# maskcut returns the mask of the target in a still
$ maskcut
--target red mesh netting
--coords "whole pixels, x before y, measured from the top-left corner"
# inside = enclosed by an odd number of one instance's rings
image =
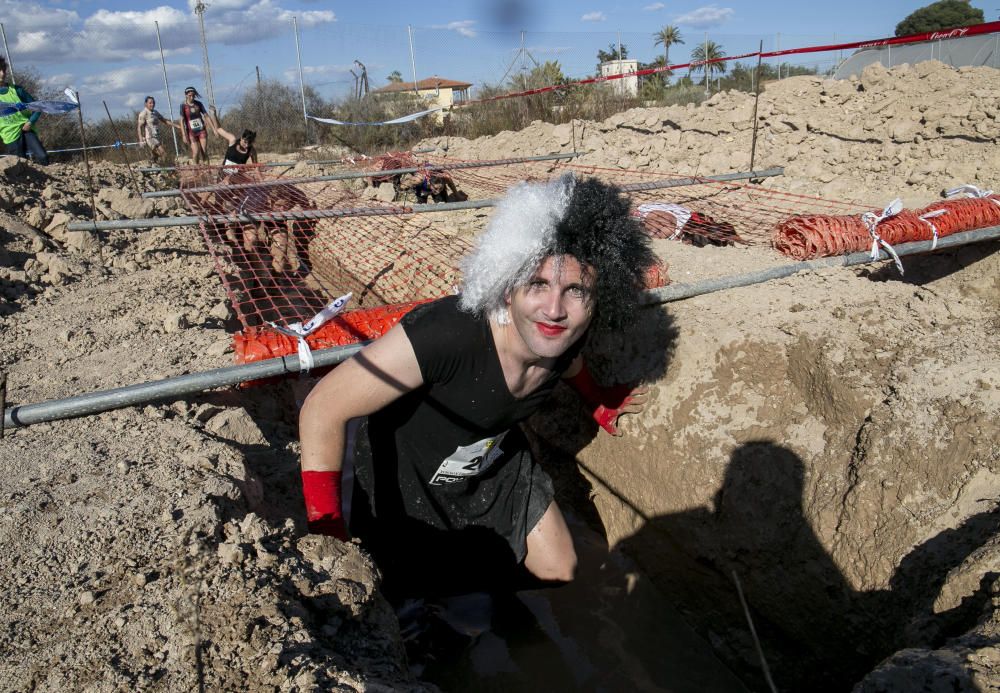
[[[456,267],[488,220],[490,208],[414,213],[412,204],[497,198],[516,182],[548,180],[567,172],[598,177],[623,187],[633,202],[634,211],[654,238],[674,238],[698,245],[767,242],[774,225],[794,214],[845,214],[855,206],[769,190],[757,186],[700,180],[696,185],[643,189],[682,177],[664,173],[597,168],[560,161],[509,160],[500,165],[470,168],[469,163],[443,157],[424,157],[421,165],[408,152],[355,162],[356,169],[368,172],[418,167],[416,172],[378,175],[345,180],[321,180],[322,176],[284,179],[281,173],[259,167],[191,168],[181,170],[181,195],[193,213],[202,218],[201,231],[235,310],[246,330],[236,343],[239,362],[295,352],[294,340],[274,332],[266,323],[306,322],[335,297],[353,291],[352,313],[340,316],[308,339],[314,348],[378,337],[401,316],[403,308],[357,313],[385,306],[408,306],[453,292],[460,279]],[[651,288],[667,283],[665,265],[652,270],[647,282]],[[235,215],[248,215],[253,221],[235,219]]]

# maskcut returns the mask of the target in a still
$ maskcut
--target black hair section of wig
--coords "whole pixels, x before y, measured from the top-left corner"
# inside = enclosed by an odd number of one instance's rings
[[[555,255],[567,254],[593,267],[596,275],[594,285],[595,312],[590,330],[597,333],[621,330],[634,321],[644,287],[645,273],[656,261],[649,238],[637,220],[630,215],[630,204],[617,187],[592,178],[577,180],[565,213],[556,226]]]
[[[249,129],[245,129],[242,134],[241,137],[247,140],[248,144],[254,144],[256,136],[256,132]]]

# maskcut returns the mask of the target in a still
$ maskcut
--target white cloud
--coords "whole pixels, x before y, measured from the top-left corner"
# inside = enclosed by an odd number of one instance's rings
[[[140,66],[122,68],[89,75],[83,78],[82,83],[76,86],[80,92],[84,107],[93,114],[95,107],[100,112],[100,100],[106,101],[113,107],[123,105],[132,108],[138,108],[147,94],[158,95],[157,107],[168,117],[172,117],[166,111],[167,105],[163,89],[162,71],[158,64]],[[177,109],[180,97],[178,85],[201,76],[201,65],[185,64],[173,64],[168,66],[172,87],[173,106]]]
[[[643,8],[644,11],[656,11],[661,10],[665,8],[665,4],[661,2],[655,2],[655,3],[648,5]]]
[[[461,35],[469,38],[473,38],[477,36],[474,26],[476,22],[473,20],[462,20],[460,21],[454,21],[444,25],[435,25],[430,28],[437,29],[443,29],[455,31]]]
[[[132,59],[159,60],[156,36],[156,22],[159,26],[165,56],[189,52],[198,40],[197,25],[190,16],[174,8],[161,6],[145,11],[128,11],[116,12],[100,10],[86,19],[82,30],[74,40],[73,54],[92,60],[115,61]]]
[[[606,21],[607,18],[604,12],[597,11],[587,13],[582,16],[580,21],[587,22],[599,22]]]
[[[18,2],[14,0],[0,0],[0,15],[3,19],[4,28],[9,39],[21,32],[44,31],[64,31],[68,30],[79,21],[79,15],[74,11],[41,6],[37,4]]]
[[[734,13],[733,8],[720,8],[714,5],[710,5],[695,10],[675,18],[673,24],[682,25],[697,28],[704,28],[718,25],[728,20]]]
[[[4,23],[9,37],[13,37],[11,49],[16,61],[44,64],[66,61],[115,62],[134,59],[159,60],[155,23],[158,22],[165,55],[188,54],[197,49],[200,41],[196,15],[168,6],[159,6],[145,11],[119,11],[99,10],[82,21],[74,11],[45,9],[31,4],[26,10],[8,0],[0,0],[0,17],[9,12],[18,18],[17,22]],[[208,42],[229,45],[246,45],[273,37],[284,29],[291,36],[293,16],[297,18],[300,30],[336,22],[336,14],[327,10],[290,12],[269,0],[218,0],[211,3],[204,16]]]
[[[293,11],[283,9],[270,0],[223,0],[216,4],[210,4],[205,13],[206,34],[209,42],[218,42],[227,45],[244,45],[270,38],[285,31],[290,35],[292,31],[292,18],[296,18],[300,31],[337,21],[335,13],[327,10]]]

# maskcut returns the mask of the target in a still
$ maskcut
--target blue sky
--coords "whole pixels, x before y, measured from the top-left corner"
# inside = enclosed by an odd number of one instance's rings
[[[597,50],[621,39],[635,59],[650,60],[663,50],[653,45],[652,33],[664,25],[678,25],[686,44],[671,47],[671,63],[684,62],[705,33],[731,56],[754,50],[762,39],[766,50],[892,36],[896,23],[927,0],[847,0],[818,4],[786,0],[733,0],[729,2],[657,2],[653,0],[594,0],[546,2],[526,0],[473,2],[458,0],[331,2],[307,0],[208,0],[205,14],[216,99],[223,108],[256,79],[256,66],[264,76],[298,86],[292,16],[299,22],[303,68],[306,82],[328,97],[344,96],[354,88],[355,59],[367,65],[371,87],[382,86],[388,73],[398,69],[408,81],[415,65],[418,79],[434,74],[474,83],[499,82],[508,71],[530,67],[530,60],[558,60],[567,76],[579,78],[593,73]],[[145,0],[0,0],[0,14],[15,69],[30,65],[53,87],[75,86],[94,105],[105,99],[114,112],[139,107],[145,94],[152,93],[165,111],[165,93],[154,27],[159,22],[175,109],[185,85],[204,86],[195,1],[163,3]],[[1000,0],[973,2],[993,22],[1000,13]],[[804,59],[826,68],[839,56],[821,53]],[[518,53],[522,28],[530,58]]]

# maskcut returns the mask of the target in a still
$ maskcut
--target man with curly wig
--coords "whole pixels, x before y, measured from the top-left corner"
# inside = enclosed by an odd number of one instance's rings
[[[580,351],[588,335],[621,329],[636,317],[645,272],[656,260],[621,191],[597,180],[564,177],[548,184],[519,184],[501,201],[471,254],[462,262],[463,282],[459,294],[424,305],[407,314],[391,331],[325,376],[306,399],[300,418],[302,478],[310,532],[347,538],[341,507],[341,466],[350,418],[368,417],[356,435],[351,530],[372,553],[383,572],[387,591],[449,592],[561,584],[572,580],[577,560],[571,536],[555,499],[551,480],[533,458],[519,423],[541,408],[561,378],[576,388],[606,431],[618,436],[617,417],[642,410],[646,390],[598,386],[588,371]]]

